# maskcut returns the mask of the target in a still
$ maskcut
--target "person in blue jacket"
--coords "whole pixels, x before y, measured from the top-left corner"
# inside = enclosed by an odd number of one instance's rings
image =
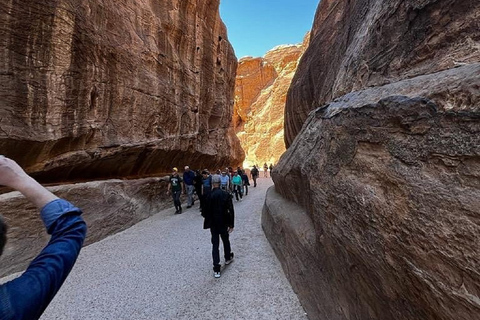
[[[40,210],[40,214],[48,234],[51,234],[51,238],[47,245],[30,264],[27,269],[20,277],[0,285],[0,320],[38,319],[59,290],[72,268],[80,251],[86,235],[87,228],[84,221],[80,216],[82,211],[65,200],[60,199],[31,178],[15,161],[0,155],[0,185],[6,186],[19,191]],[[6,236],[7,226],[0,218],[0,255],[7,240]]]

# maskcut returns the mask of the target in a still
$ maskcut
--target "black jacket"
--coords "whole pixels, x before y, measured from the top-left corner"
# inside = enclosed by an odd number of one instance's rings
[[[204,206],[202,210],[202,215],[205,219],[204,220],[204,229],[214,228],[215,229],[223,229],[229,227],[234,228],[234,209],[231,194],[218,188],[215,188],[206,196]]]

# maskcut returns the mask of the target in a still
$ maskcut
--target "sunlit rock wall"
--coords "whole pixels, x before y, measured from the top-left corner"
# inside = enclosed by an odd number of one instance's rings
[[[244,165],[248,167],[257,164],[262,166],[264,162],[271,163],[276,163],[285,150],[284,135],[284,115],[286,95],[299,60],[305,49],[308,42],[308,34],[301,45],[284,45],[276,47],[266,53],[265,57],[257,58],[247,57],[240,59],[237,71],[235,90],[234,120],[237,135],[246,154]]]
[[[287,104],[286,134],[291,144],[273,171],[274,186],[268,192],[262,218],[263,227],[310,319],[351,320],[389,319],[402,320],[472,320],[480,318],[480,136],[480,27],[480,1],[326,1],[322,0],[316,15],[310,45],[301,60],[290,89]]]
[[[242,163],[244,155],[232,126],[234,84],[237,62],[226,34],[226,29],[219,17],[219,0],[113,1],[38,0],[34,1],[6,1],[0,13],[0,149],[2,154],[12,157],[42,181],[60,181],[106,177],[138,176],[170,171],[172,165],[181,166],[188,164],[198,167],[214,167]]]

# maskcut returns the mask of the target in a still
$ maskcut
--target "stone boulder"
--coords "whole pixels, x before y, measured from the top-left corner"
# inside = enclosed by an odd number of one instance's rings
[[[244,165],[248,167],[266,162],[271,163],[276,163],[285,150],[284,135],[284,115],[286,95],[300,58],[304,51],[308,42],[308,33],[302,44],[294,45],[284,45],[278,46],[267,52],[263,58],[254,58],[248,57],[240,59],[237,72],[234,109],[236,117],[236,131],[246,155]]]
[[[404,81],[403,86],[413,89],[430,82],[436,83],[438,91],[422,97],[392,96],[370,103],[361,92],[340,104],[335,103],[312,112],[300,134],[281,159],[272,174],[275,185],[268,193],[262,219],[262,225],[307,313],[311,319],[373,319],[472,320],[480,317],[480,259],[480,170],[480,93],[477,89],[480,82],[480,64]],[[372,97],[389,88],[380,87],[363,94]],[[463,101],[468,101],[473,107],[466,107]]]
[[[480,3],[476,1],[326,1],[320,3],[312,31],[310,44],[300,62],[288,93],[285,120],[285,139],[289,147],[271,174],[276,185],[268,191],[262,217],[262,225],[310,319],[357,320],[385,319],[406,320],[471,320],[480,318],[480,223],[480,49]]]
[[[168,207],[172,206],[171,197],[166,195],[167,183],[167,177],[163,178],[149,178],[133,180],[111,180],[91,182],[57,186],[47,188],[58,196],[67,200],[82,209],[84,218],[88,227],[88,231],[85,244],[89,244],[100,240],[119,231],[124,230],[142,220],[151,216]],[[23,270],[47,243],[50,237],[46,232],[37,209],[18,192],[0,194],[0,205],[2,209],[2,214],[9,227],[7,244],[3,254],[0,258],[0,277]]]
[[[0,61],[2,68],[0,75],[0,152],[14,159],[41,181],[66,181],[118,177],[133,177],[169,172],[172,166],[216,167],[242,163],[244,155],[232,125],[234,84],[237,61],[226,34],[226,29],[219,16],[219,0],[195,1],[126,1],[67,1],[8,1],[0,14]]]
[[[310,44],[299,65],[288,94],[285,115],[285,141],[287,148],[293,141],[311,111],[347,93],[369,87],[387,84],[425,74],[448,69],[480,60],[480,2],[475,0],[450,0],[446,1],[426,0],[393,0],[388,2],[380,0],[369,1],[363,0],[322,0],[318,7],[310,37]]]

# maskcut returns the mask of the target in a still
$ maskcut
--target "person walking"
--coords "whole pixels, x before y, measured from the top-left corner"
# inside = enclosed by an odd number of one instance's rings
[[[87,227],[84,221],[80,216],[82,214],[81,210],[65,200],[59,198],[46,189],[29,176],[25,172],[16,162],[0,155],[0,184],[14,189],[21,193],[34,205],[40,209],[40,215],[45,226],[47,233],[51,235],[50,241],[37,257],[32,261],[25,272],[15,279],[0,285],[0,319],[7,319],[26,320],[39,319],[66,279],[75,263],[83,244],[87,231]],[[7,239],[6,234],[7,226],[0,216],[0,256],[2,252]]]
[[[202,175],[199,170],[195,170],[194,184],[195,192],[200,203],[200,208],[199,208],[201,211],[202,199],[202,191],[203,179]]]
[[[175,214],[181,214],[182,210],[180,198],[181,193],[184,192],[182,181],[182,178],[179,176],[177,168],[173,168],[173,170],[172,174],[169,178],[168,188],[167,190],[167,194],[171,194],[172,196],[175,208],[176,209]]]
[[[235,194],[236,200],[236,201],[242,200],[243,197],[242,192],[242,179],[238,173],[239,172],[235,171],[232,180],[233,190]]]
[[[270,177],[272,177],[273,164],[271,163],[269,166],[270,173]]]
[[[183,178],[184,188],[187,194],[187,208],[191,208],[194,204],[194,199],[193,197],[195,188],[194,185],[195,173],[191,170],[190,170],[189,166],[185,166],[185,170],[183,174]]]
[[[231,185],[230,176],[226,174],[228,173],[226,171],[222,171],[224,172],[221,172],[221,176],[220,177],[221,181],[220,188],[225,191],[230,192],[231,190]]]
[[[258,186],[256,181],[259,175],[259,170],[258,170],[256,165],[254,165],[251,171],[252,180],[254,181],[254,187]]]
[[[249,179],[246,173],[245,174],[245,170],[242,170],[241,176],[242,180],[242,185],[245,191],[245,196],[248,195],[248,186],[250,186]],[[243,190],[242,191],[243,193]]]
[[[264,177],[267,178],[268,178],[268,166],[266,162],[265,162],[263,167],[264,171]]]
[[[232,196],[227,192],[220,189],[221,180],[219,175],[214,175],[212,178],[212,191],[206,196],[202,215],[204,218],[204,229],[210,229],[212,246],[213,270],[215,278],[220,278],[221,274],[220,256],[219,249],[220,237],[223,243],[225,264],[228,265],[234,260],[234,254],[231,249],[231,245],[229,239],[229,235],[234,229],[234,210],[232,200]]]
[[[200,210],[203,210],[203,206],[205,197],[211,192],[212,188],[212,177],[207,169],[206,169],[202,171],[202,187],[200,205],[201,206]]]

